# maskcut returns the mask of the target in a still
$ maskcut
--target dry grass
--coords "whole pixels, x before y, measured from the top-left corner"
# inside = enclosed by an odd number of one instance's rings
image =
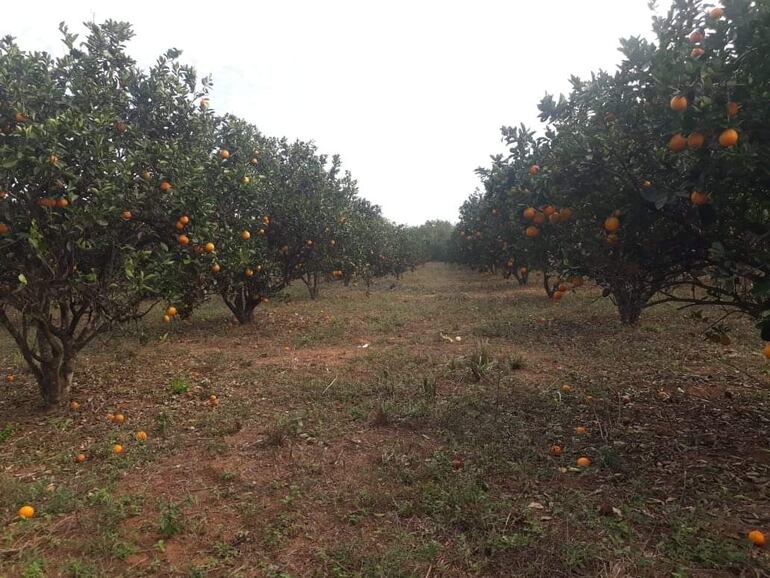
[[[82,404],[79,412],[40,413],[34,386],[8,343],[0,341],[0,369],[19,376],[0,396],[0,576],[312,576],[702,576],[761,575],[768,570],[768,554],[748,547],[743,535],[754,526],[770,532],[769,374],[750,323],[732,321],[733,345],[727,348],[703,339],[709,321],[668,309],[649,311],[638,328],[619,327],[612,307],[590,288],[554,304],[544,298],[535,278],[526,289],[487,275],[430,263],[391,288],[384,280],[367,297],[363,288],[323,287],[320,301],[310,302],[299,286],[284,301],[265,306],[252,327],[233,326],[223,308],[214,303],[168,333],[155,319],[98,343],[82,357],[75,396]],[[13,513],[26,501],[35,505],[40,516],[25,523]],[[119,408],[128,418],[123,428],[109,424],[103,416]],[[571,466],[579,455],[590,456],[594,465],[581,472]],[[123,442],[127,452],[118,458],[108,451],[112,443]],[[151,434],[146,446],[132,439],[139,428]],[[561,457],[550,457],[547,448],[556,443],[564,449]],[[71,460],[81,450],[89,457],[83,465]],[[218,408],[206,403],[212,393],[221,399]],[[575,435],[576,425],[586,426],[587,435]]]

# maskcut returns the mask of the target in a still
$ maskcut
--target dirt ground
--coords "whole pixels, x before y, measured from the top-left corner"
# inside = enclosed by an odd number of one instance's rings
[[[74,394],[79,410],[42,411],[34,383],[4,335],[0,342],[0,577],[97,576],[281,577],[644,576],[770,576],[770,554],[747,543],[746,532],[756,528],[770,534],[770,365],[762,358],[756,330],[745,320],[730,317],[720,323],[721,311],[661,308],[646,311],[638,328],[621,327],[611,304],[595,288],[583,287],[557,303],[547,300],[535,277],[529,286],[442,264],[427,264],[399,281],[381,280],[373,289],[324,285],[319,300],[310,301],[300,286],[260,309],[252,326],[237,326],[217,301],[169,330],[156,316],[105,337],[81,357]],[[730,329],[728,346],[704,338],[716,321]],[[20,520],[15,512],[26,502],[37,508],[33,520]],[[105,418],[116,411],[126,415],[122,427]],[[140,429],[149,435],[146,444],[133,438]],[[591,459],[588,468],[575,466],[581,456]],[[119,456],[111,452],[115,442],[126,448]]]

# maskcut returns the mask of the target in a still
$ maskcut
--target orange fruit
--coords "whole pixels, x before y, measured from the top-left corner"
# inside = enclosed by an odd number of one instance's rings
[[[204,110],[208,108],[209,106],[209,102],[210,102],[208,98],[202,98],[199,104],[199,106],[200,110]]]
[[[52,154],[48,156],[47,161],[48,163],[52,165],[56,165],[59,161],[59,157],[56,155]]]
[[[330,242],[331,247],[332,246],[336,246],[336,240],[332,239]]]
[[[79,410],[80,406],[79,402],[72,400],[69,405],[70,410],[75,411]]]
[[[15,376],[11,374],[10,374],[6,376],[6,382],[9,383],[13,383],[15,380]]]
[[[561,387],[561,392],[566,394],[571,392],[572,391],[572,387],[570,385],[566,384],[562,386]]]
[[[620,221],[617,217],[611,216],[606,219],[604,223],[604,228],[607,232],[612,233],[617,232],[620,227]]]
[[[224,160],[228,159],[230,155],[229,151],[225,149],[220,149],[218,154],[221,159]]]
[[[739,111],[739,105],[735,102],[731,101],[726,104],[726,107],[727,113],[729,117],[733,117],[737,115]]]
[[[549,453],[554,456],[560,456],[562,452],[562,450],[560,446],[556,445],[552,445],[549,450]]]
[[[147,441],[148,437],[147,433],[143,431],[140,431],[135,434],[136,441],[143,442]]]
[[[250,164],[254,166],[256,166],[258,163],[258,159],[256,158],[251,158],[250,160]]]
[[[704,193],[697,191],[693,191],[690,196],[691,203],[696,206],[700,206],[706,204],[708,201],[708,196]]]
[[[737,131],[731,128],[723,131],[719,136],[719,144],[723,147],[731,147],[737,144],[739,136]]]
[[[531,176],[535,176],[539,173],[540,169],[539,165],[533,164],[529,169],[529,173]]]
[[[166,311],[166,315],[172,317],[176,316],[178,312],[175,306],[169,306]]]
[[[68,207],[69,203],[68,199],[63,197],[56,200],[56,206],[59,208],[64,208]]]
[[[124,414],[120,413],[116,413],[113,418],[113,422],[119,425],[121,425],[125,422],[125,418]]]
[[[686,97],[681,95],[673,97],[670,102],[670,108],[676,112],[682,112],[686,110],[688,105],[688,101]]]
[[[175,227],[178,231],[182,231],[185,227],[185,226],[182,222],[178,221],[177,222],[175,225]]]
[[[558,286],[558,291],[564,293],[568,291],[569,287],[566,283],[560,283]]]
[[[525,235],[530,238],[534,238],[540,235],[540,228],[534,226],[530,226],[525,229]]]
[[[680,152],[684,150],[687,145],[687,141],[684,136],[679,133],[672,136],[669,142],[669,149],[675,152]]]
[[[163,315],[163,321],[166,323],[170,323],[172,320],[172,318],[168,315]]]
[[[576,461],[577,466],[582,467],[586,467],[590,466],[591,462],[591,461],[588,457],[582,456],[584,457],[579,457]]]
[[[178,241],[180,245],[187,246],[190,242],[189,237],[187,237],[187,236],[183,234],[178,236]]]
[[[252,269],[248,268],[244,270],[244,275],[249,278],[253,276],[254,272]]]
[[[211,253],[215,251],[215,246],[212,242],[208,242],[204,247],[206,252]]]
[[[720,7],[715,7],[710,10],[708,14],[711,19],[717,20],[723,17],[724,13],[724,10]]]
[[[608,235],[607,234],[606,241],[608,245],[616,245],[618,242],[618,237],[616,234],[612,233]]]
[[[249,231],[244,230],[241,234],[241,236],[242,240],[246,241],[250,239],[251,237],[251,235]]]
[[[214,273],[219,273],[221,269],[220,265],[216,263],[212,265],[211,270]]]
[[[689,36],[689,41],[694,44],[701,42],[704,38],[703,34],[698,30],[694,30]]]
[[[82,453],[78,454],[77,454],[75,458],[75,462],[80,463],[82,463],[86,461],[86,455]]]
[[[127,210],[124,210],[121,214],[122,219],[127,220],[131,220],[133,216],[131,212]]]
[[[770,359],[770,343],[767,343],[762,350],[764,356],[768,359]]]
[[[560,216],[560,222],[564,222],[568,220],[572,217],[573,213],[572,209],[568,207],[566,207],[561,210],[559,214]]]
[[[690,134],[687,138],[687,145],[690,150],[696,150],[702,148],[704,144],[705,140],[703,133],[695,132]]]
[[[557,224],[561,221],[561,217],[560,213],[556,212],[549,216],[549,222],[552,224]]]
[[[33,507],[29,505],[24,505],[18,510],[18,514],[21,518],[26,519],[32,518],[35,514],[35,511]]]
[[[309,247],[313,245],[313,241],[311,240],[307,240],[306,243],[307,246]]]
[[[583,435],[587,433],[587,431],[585,427],[583,426],[578,426],[576,427],[575,428],[575,433],[578,435]]]
[[[268,225],[270,223],[270,219],[268,215],[264,216],[263,215],[262,222],[264,225]],[[343,220],[341,224],[344,223],[344,220]]]
[[[171,183],[167,181],[163,181],[159,186],[160,190],[163,192],[168,192],[172,187]]]
[[[559,301],[563,298],[564,294],[564,293],[560,291],[555,291],[552,297],[555,301]]]
[[[113,453],[117,455],[123,453],[124,449],[122,445],[118,444],[114,444],[112,448]]]
[[[651,181],[647,180],[645,180],[644,182],[643,180],[642,186],[645,188],[651,188],[652,186],[652,185]]]
[[[241,182],[243,185],[247,185],[250,184],[251,180],[252,179],[248,176],[244,176],[243,178],[242,176]]]
[[[209,403],[213,406],[218,406],[219,404],[219,400],[217,396],[215,395],[211,395],[209,398]]]
[[[15,122],[17,123],[21,123],[26,122],[27,118],[23,113],[19,112],[18,112],[16,113],[15,114]]]
[[[534,216],[533,221],[536,225],[541,225],[545,223],[546,221],[546,217],[543,213],[539,212]]]
[[[189,224],[190,220],[188,216],[186,215],[184,215],[179,218],[178,222],[185,226]]]
[[[704,54],[704,50],[700,47],[696,47],[692,49],[690,54],[692,58],[698,58]]]
[[[125,132],[127,129],[127,124],[121,121],[116,121],[114,124],[116,131],[121,134]]]
[[[146,171],[143,171],[141,177],[144,179],[142,180],[148,181],[152,178],[152,174],[150,171],[144,170]]]
[[[556,213],[556,208],[551,205],[547,206],[543,208],[543,213],[544,213],[546,217],[550,217],[552,214]]]
[[[528,220],[532,220],[536,214],[536,210],[532,207],[527,207],[523,212],[523,217]]]
[[[4,235],[9,233],[10,229],[8,225],[4,223],[0,223],[0,235]]]
[[[747,534],[748,540],[757,547],[761,547],[765,546],[766,542],[766,537],[761,531],[757,530],[752,530]]]

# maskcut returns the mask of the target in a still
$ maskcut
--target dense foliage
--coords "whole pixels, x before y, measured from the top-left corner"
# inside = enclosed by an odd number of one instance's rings
[[[767,60],[770,55],[770,7],[765,3],[735,0],[717,8],[695,0],[676,0],[667,16],[654,18],[655,43],[637,37],[620,41],[623,59],[615,73],[597,72],[588,80],[571,78],[571,92],[557,100],[547,95],[539,105],[546,132],[538,137],[524,127],[502,130],[509,154],[494,156],[490,167],[479,170],[485,189],[465,202],[453,241],[455,259],[487,270],[518,265],[545,271],[547,293],[558,300],[585,276],[592,278],[617,305],[623,323],[636,323],[644,307],[670,301],[691,305],[718,305],[763,319],[770,307],[770,111],[766,105],[770,82]],[[767,318],[762,336],[770,340]]]

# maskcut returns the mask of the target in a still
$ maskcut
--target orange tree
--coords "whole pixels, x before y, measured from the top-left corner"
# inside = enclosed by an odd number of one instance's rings
[[[167,229],[168,217],[206,200],[198,185],[209,141],[210,114],[193,103],[199,96],[194,70],[177,63],[178,51],[169,51],[148,71],[139,70],[124,48],[133,34],[128,24],[109,21],[102,25],[88,24],[88,36],[82,44],[62,26],[66,53],[62,58],[22,51],[10,37],[0,41],[0,288],[0,323],[14,340],[39,386],[45,404],[56,404],[68,395],[78,352],[108,327],[142,316],[146,298],[160,295],[174,265],[171,234]]]

